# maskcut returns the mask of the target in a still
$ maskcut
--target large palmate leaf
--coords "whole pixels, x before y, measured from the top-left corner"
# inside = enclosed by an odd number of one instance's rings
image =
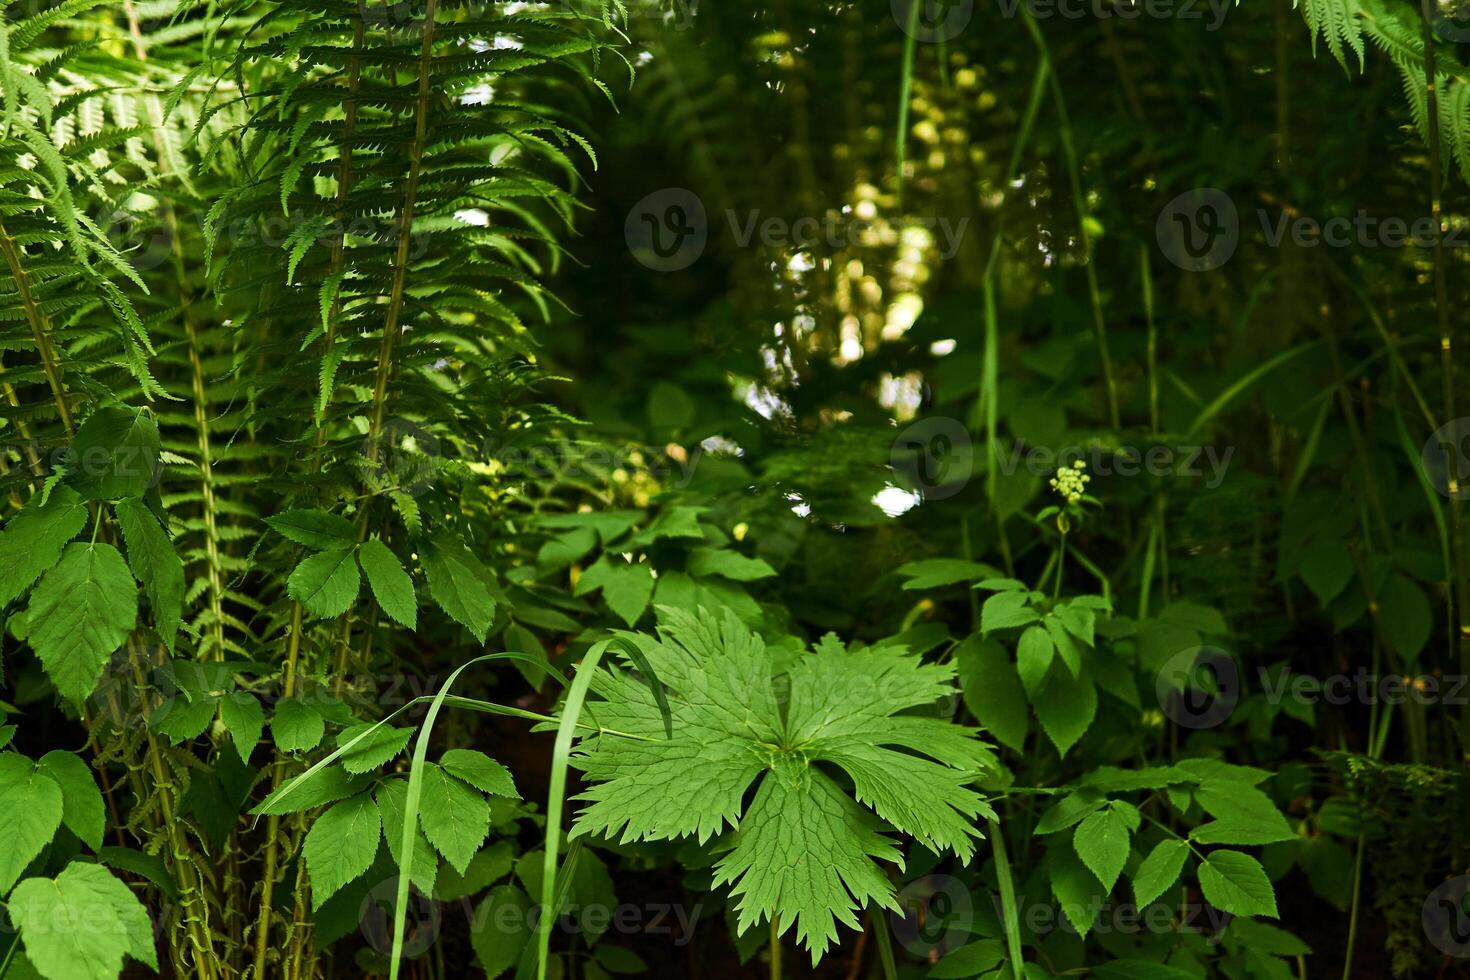
[[[810,948],[815,962],[836,938],[836,922],[857,926],[856,911],[869,904],[896,907],[892,887],[875,861],[903,862],[895,844],[883,832],[897,829],[934,850],[949,850],[967,861],[979,836],[975,818],[993,815],[983,799],[968,786],[988,760],[975,731],[936,717],[903,713],[955,694],[952,667],[923,663],[899,648],[848,651],[831,636],[789,666],[728,611],[724,618],[664,609],[669,625],[658,640],[633,636],[659,680],[668,686],[674,732],[667,736],[658,704],[643,678],[617,672],[599,679],[594,687],[607,701],[594,706],[599,725],[638,738],[602,733],[583,741],[576,762],[591,783],[573,832],[650,840],[696,836],[701,842],[733,828],[715,877],[738,897],[740,930],[773,916]],[[786,675],[786,710],[780,709],[775,682]],[[760,784],[748,808],[742,802],[755,780]],[[839,786],[838,778],[852,782],[852,797]]]

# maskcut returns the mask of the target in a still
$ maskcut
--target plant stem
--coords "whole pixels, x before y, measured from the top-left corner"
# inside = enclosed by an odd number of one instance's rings
[[[1000,825],[996,819],[989,819],[988,824],[998,883],[1000,890],[1005,931],[1012,977],[1024,977],[1024,956],[1020,933],[1019,916],[1011,870]]]
[[[769,925],[769,974],[770,980],[782,980],[781,946],[779,916],[772,914]]]
[[[1454,424],[1457,418],[1455,403],[1453,346],[1448,309],[1446,258],[1444,242],[1445,227],[1442,210],[1442,153],[1437,79],[1434,22],[1437,11],[1432,0],[1421,0],[1424,44],[1424,62],[1427,103],[1430,207],[1434,226],[1433,257],[1436,322],[1440,340],[1443,416],[1445,424]],[[1447,474],[1453,562],[1453,604],[1458,614],[1458,670],[1461,676],[1470,676],[1470,565],[1467,561],[1464,522],[1460,499],[1462,491],[1458,481],[1457,455],[1450,454],[1451,467]],[[1456,826],[1462,827],[1470,812],[1470,705],[1465,705],[1460,713],[1461,819]],[[1462,842],[1461,833],[1456,833],[1457,861]]]

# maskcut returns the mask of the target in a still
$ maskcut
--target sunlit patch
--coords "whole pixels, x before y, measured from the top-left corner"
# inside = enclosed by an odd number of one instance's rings
[[[906,513],[918,505],[922,500],[920,494],[890,484],[872,497],[872,503],[878,507],[889,517],[898,517]]]

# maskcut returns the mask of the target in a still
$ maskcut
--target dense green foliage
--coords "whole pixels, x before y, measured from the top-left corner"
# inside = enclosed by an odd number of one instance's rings
[[[1470,26],[1454,8],[1392,0],[969,3],[377,0],[12,0],[0,21],[0,466],[4,700],[0,704],[0,976],[76,980],[156,973],[189,978],[684,976],[1262,978],[1464,976],[1470,951],[1470,577],[1462,506],[1470,446],[1455,369],[1470,284]]]

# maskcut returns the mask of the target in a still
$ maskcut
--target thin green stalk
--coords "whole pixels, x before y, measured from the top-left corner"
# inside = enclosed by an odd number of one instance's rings
[[[885,917],[880,914],[875,915],[874,932],[878,944],[880,966],[883,972],[884,980],[897,980],[898,975],[889,928]]]
[[[772,914],[769,924],[769,942],[768,946],[769,962],[769,974],[770,980],[781,980],[782,976],[781,947],[781,932],[779,922],[779,916]]]
[[[602,656],[612,641],[604,640],[592,646],[582,660],[565,699],[554,745],[548,791],[546,834],[542,871],[541,902],[542,911],[538,923],[537,948],[537,980],[546,980],[551,934],[554,923],[556,871],[570,755],[578,719],[582,711],[592,678]]]
[[[1002,905],[1003,921],[1012,976],[1021,977],[1025,974],[1025,963],[1020,931],[1020,920],[1011,870],[1001,829],[997,820],[989,819],[988,825]]]
[[[1078,232],[1083,252],[1083,262],[1105,388],[1109,421],[1114,431],[1121,428],[1117,391],[1088,224],[1090,218],[1081,184],[1080,169],[1061,85],[1054,72],[1049,71],[1051,92],[1058,117],[1058,131],[1068,170],[1070,186],[1078,222]],[[1023,5],[1023,20],[1037,47],[1040,58],[1050,66],[1049,50],[1044,37],[1030,10]]]
[[[1442,196],[1442,153],[1437,79],[1434,23],[1437,12],[1433,0],[1421,0],[1428,127],[1430,204],[1435,227],[1432,253],[1433,257],[1436,322],[1440,339],[1443,417],[1447,425],[1456,419],[1453,344],[1450,327]],[[1460,497],[1461,491],[1456,470],[1451,468],[1448,478],[1449,511],[1454,565],[1453,602],[1458,614],[1458,671],[1463,676],[1470,676],[1470,562],[1466,555],[1465,529]],[[1461,827],[1470,813],[1470,732],[1470,704],[1461,708],[1459,723],[1462,776],[1461,781]],[[1462,835],[1457,830],[1455,847],[1457,862],[1462,848]]]
[[[924,0],[911,0],[905,30],[905,41],[900,83],[897,128],[895,140],[896,177],[900,203],[902,198],[906,144],[913,74],[916,50],[920,8]]]

